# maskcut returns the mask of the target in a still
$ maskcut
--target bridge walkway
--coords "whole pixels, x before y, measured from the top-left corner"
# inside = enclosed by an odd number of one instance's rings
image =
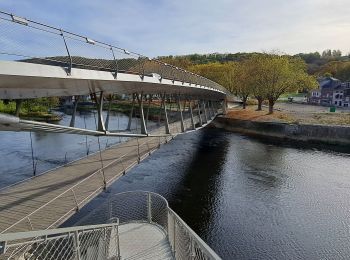
[[[140,161],[144,159],[154,151],[162,144],[169,141],[172,137],[168,136],[166,137],[149,137],[137,139],[131,139],[123,143],[111,147],[103,151],[96,153],[43,174],[9,187],[0,191],[0,233],[4,233],[52,228],[58,226],[91,200],[98,194]],[[180,126],[180,122],[170,124],[171,133],[179,133]],[[163,127],[152,132],[152,134],[164,134]],[[190,125],[187,119],[186,125]]]

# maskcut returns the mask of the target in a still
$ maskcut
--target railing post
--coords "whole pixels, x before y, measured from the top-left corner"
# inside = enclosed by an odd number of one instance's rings
[[[138,158],[138,162],[139,164],[141,159],[140,154],[140,148],[139,139],[140,138],[136,137],[137,141],[137,145],[138,147],[137,148]]]
[[[76,211],[79,211],[79,205],[77,201],[76,195],[73,189],[73,187],[71,190],[73,194],[74,199],[76,206]]]
[[[121,260],[120,248],[120,244],[119,231],[119,219],[117,219],[117,222],[115,228],[116,228],[116,232],[117,248],[117,260]]]
[[[147,141],[146,143],[148,150],[148,154],[151,155],[150,146],[149,148],[149,143]]]
[[[174,227],[173,238],[174,241],[173,242],[174,247],[173,248],[173,253],[175,260],[176,258],[176,219],[174,214],[173,217],[173,223]]]
[[[148,217],[148,222],[151,223],[152,221],[152,204],[151,197],[151,193],[148,192],[147,195],[147,201]]]
[[[32,223],[29,217],[29,216],[26,218],[29,224],[30,229],[33,230],[34,230]]]
[[[67,72],[67,75],[71,75],[72,69],[72,63],[73,65],[72,57],[71,57],[67,43],[63,33],[62,29],[60,29],[60,35],[62,36],[65,46],[69,59],[69,64]]]
[[[75,255],[75,259],[79,260],[81,259],[80,250],[79,239],[79,235],[78,231],[75,231],[73,237],[73,244]]]
[[[190,254],[192,255],[190,255],[191,259],[195,259],[196,255],[194,244],[192,235],[190,238],[190,248],[191,246],[190,250]]]
[[[114,78],[116,79],[117,78],[118,68],[118,62],[116,58],[115,59],[115,54],[112,46],[110,46],[111,51],[112,53],[116,68],[115,71]]]

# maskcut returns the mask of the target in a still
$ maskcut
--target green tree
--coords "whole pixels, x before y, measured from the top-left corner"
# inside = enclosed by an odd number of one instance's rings
[[[309,89],[317,86],[317,82],[314,77],[308,75],[306,72],[307,67],[305,63],[301,58],[295,57],[290,57],[285,55],[265,54],[263,55],[259,55],[255,62],[255,73],[254,80],[256,85],[261,88],[264,88],[264,93],[266,93],[266,97],[269,102],[269,113],[273,113],[274,104],[282,93],[294,92],[300,89]]]

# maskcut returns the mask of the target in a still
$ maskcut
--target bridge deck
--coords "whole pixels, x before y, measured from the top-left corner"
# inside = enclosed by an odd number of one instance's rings
[[[103,174],[107,186],[123,175],[124,171],[129,169],[138,163],[138,158],[140,153],[141,160],[145,158],[161,144],[171,139],[170,136],[166,138],[150,137],[139,139],[132,139],[124,143],[109,148],[101,152],[102,159],[104,170],[101,172],[101,166],[100,153],[96,153],[87,157],[33,178],[0,191],[0,232],[2,233],[44,229],[56,227],[76,212],[77,209],[82,207],[92,199],[104,189],[104,183]],[[170,125],[172,133],[180,132],[176,130],[180,128],[179,123],[174,123]],[[163,133],[163,128],[160,128],[151,133]],[[138,141],[140,145],[138,153]]]
[[[157,259],[170,260],[174,259],[172,253],[170,245],[165,232],[158,226],[146,223],[130,223],[119,226],[120,242],[120,254],[122,259]]]

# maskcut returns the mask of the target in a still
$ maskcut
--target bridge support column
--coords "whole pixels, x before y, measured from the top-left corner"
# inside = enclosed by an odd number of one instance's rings
[[[210,104],[211,101],[208,101],[207,103],[209,118],[212,119],[213,117],[213,115]]]
[[[131,110],[129,115],[129,119],[127,129],[128,130],[130,131],[131,130],[131,126],[133,113],[135,102],[135,97],[136,99],[134,92],[132,95],[133,100],[132,101],[132,105]]]
[[[159,111],[158,120],[158,126],[160,126],[161,119],[162,113],[162,111],[163,107],[162,109],[163,103],[163,101],[162,94],[159,94],[159,96],[161,99]]]
[[[145,122],[143,107],[143,96],[144,96],[142,92],[140,96],[137,93],[138,104],[139,102],[140,116],[141,132],[141,134],[143,134],[147,135],[147,130]]]
[[[202,127],[203,123],[201,115],[200,104],[200,100],[198,100],[197,106],[198,112],[199,122],[199,126]]]
[[[100,131],[106,132],[105,125],[103,119],[102,110],[103,112],[103,90],[102,92],[101,90],[100,95],[98,100],[96,93],[93,93],[92,95],[95,100],[96,106],[97,104],[98,121],[97,130]]]
[[[106,130],[108,130],[109,124],[110,114],[111,108],[113,97],[113,95],[110,95],[109,99],[108,108],[107,114],[106,118],[105,125]]]
[[[181,132],[185,132],[184,122],[183,118],[183,114],[181,104],[180,96],[178,96],[178,109],[180,113],[181,127]]]
[[[209,108],[211,112],[210,111],[211,115],[211,118],[214,118],[215,116],[215,112],[213,106],[213,101],[209,101],[208,106],[209,104]]]
[[[146,120],[146,127],[148,127],[149,115],[150,107],[152,99],[152,95],[149,95],[148,98],[148,103],[146,117],[145,122]]]
[[[214,118],[216,116],[216,112],[214,106],[214,101],[211,101],[211,108],[213,115]]]
[[[166,134],[170,134],[169,124],[167,112],[166,103],[166,95],[165,93],[162,99],[162,102],[164,107],[165,123],[165,132]]]
[[[192,130],[195,130],[195,126],[193,114],[192,105],[191,100],[189,100],[189,106],[191,121],[191,126]]]
[[[74,102],[72,115],[71,118],[70,125],[68,126],[73,127],[75,126],[75,120],[77,107],[79,99],[79,96],[74,96],[75,100]]]
[[[203,107],[204,117],[204,123],[207,123],[208,121],[207,113],[205,103],[205,101],[202,102]]]

